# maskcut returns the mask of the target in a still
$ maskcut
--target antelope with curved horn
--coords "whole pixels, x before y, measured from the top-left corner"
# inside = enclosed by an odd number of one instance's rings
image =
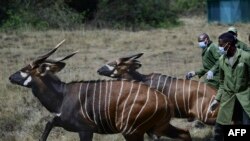
[[[135,80],[143,82],[148,85],[156,89],[166,95],[172,103],[175,110],[175,117],[186,118],[190,121],[197,119],[207,124],[213,125],[215,122],[218,110],[218,108],[214,113],[209,112],[209,106],[216,94],[217,90],[210,86],[205,83],[193,80],[188,80],[175,78],[170,76],[163,75],[158,73],[153,73],[146,75],[142,74],[137,71],[141,66],[141,63],[136,59],[143,55],[143,53],[140,53],[126,57],[122,57],[114,61],[111,61],[103,66],[99,68],[97,72],[101,75],[119,79]]]
[[[121,133],[127,141],[143,141],[143,136],[145,132],[159,136],[166,136],[187,141],[192,140],[188,131],[175,127],[170,124],[171,116],[171,109],[167,97],[156,90],[151,88],[144,84],[139,82],[122,80],[123,81],[113,80],[82,81],[66,83],[61,81],[55,74],[64,68],[65,64],[63,60],[67,59],[73,56],[76,52],[60,59],[52,60],[47,59],[50,55],[56,51],[58,47],[53,49],[53,50],[34,61],[29,65],[11,75],[9,78],[12,83],[31,88],[33,93],[39,100],[45,108],[56,115],[52,120],[47,123],[44,131],[40,140],[45,141],[47,138],[52,128],[56,126],[61,127],[69,131],[79,132],[82,137],[86,135],[87,138],[79,138],[82,140],[91,140],[93,133],[108,134]]]

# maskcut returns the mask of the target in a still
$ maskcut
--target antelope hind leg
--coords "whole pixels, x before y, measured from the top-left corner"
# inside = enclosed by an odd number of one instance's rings
[[[178,139],[184,141],[192,141],[191,135],[190,134],[188,130],[186,130],[172,126],[171,124],[164,124],[166,125],[161,125],[156,128],[154,128],[153,133],[157,135],[158,136],[164,136],[169,137],[174,139]]]

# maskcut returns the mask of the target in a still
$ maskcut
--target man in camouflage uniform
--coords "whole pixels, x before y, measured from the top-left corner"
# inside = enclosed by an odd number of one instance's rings
[[[219,70],[220,84],[219,89],[215,98],[209,107],[211,111],[215,110],[219,104],[219,111],[217,117],[216,123],[214,127],[214,133],[213,140],[218,141],[223,141],[223,131],[224,125],[230,125],[235,120],[234,117],[240,118],[242,125],[250,125],[250,54],[236,47],[236,43],[237,41],[232,34],[226,32],[219,36],[219,49],[225,54],[220,57],[219,62]]]
[[[203,68],[202,68],[199,70],[195,71],[191,71],[186,74],[186,79],[190,79],[196,75],[198,75],[199,78],[206,74],[205,83],[206,83],[218,89],[219,84],[218,65],[218,60],[221,55],[219,52],[219,50],[218,46],[214,44],[206,33],[203,33],[199,35],[198,38],[199,47],[202,48],[202,60]]]

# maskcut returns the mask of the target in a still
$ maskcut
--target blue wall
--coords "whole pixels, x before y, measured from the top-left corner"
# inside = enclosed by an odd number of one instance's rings
[[[207,0],[207,7],[208,11],[207,15],[208,19],[208,22],[212,22],[216,21],[220,23],[227,24],[232,24],[238,22],[250,22],[250,0]]]

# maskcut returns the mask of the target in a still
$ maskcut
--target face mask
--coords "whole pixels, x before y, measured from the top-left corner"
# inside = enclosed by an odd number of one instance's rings
[[[222,55],[226,54],[226,50],[225,52],[224,47],[220,47],[219,45],[219,53]]]
[[[219,46],[219,50],[220,54],[224,55],[225,53],[226,55],[229,48],[227,50],[223,49],[225,48],[226,45],[227,47],[228,42],[224,47]]]
[[[199,47],[204,49],[206,46],[205,42],[199,42]]]

